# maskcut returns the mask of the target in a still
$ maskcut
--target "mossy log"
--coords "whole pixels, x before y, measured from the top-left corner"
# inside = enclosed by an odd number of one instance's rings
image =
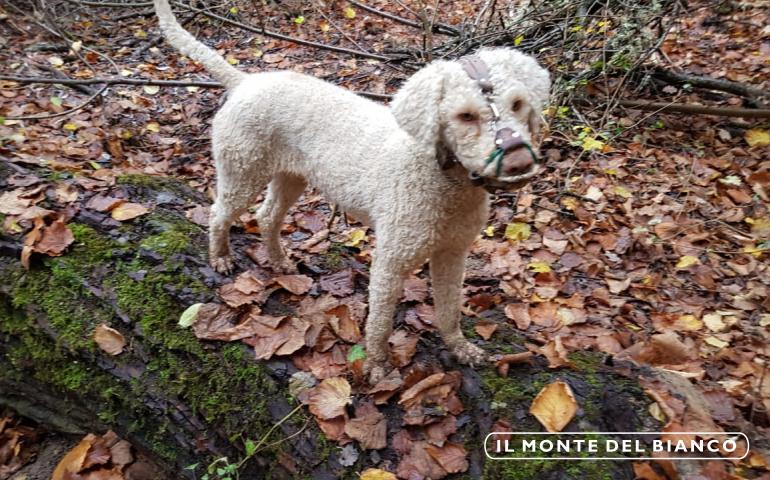
[[[182,311],[192,303],[214,301],[216,287],[227,280],[209,269],[205,259],[205,230],[186,220],[184,207],[208,203],[204,197],[179,181],[154,177],[128,176],[118,179],[116,188],[132,201],[154,205],[150,214],[122,224],[105,215],[81,207],[68,223],[76,241],[59,257],[33,257],[28,271],[19,261],[23,239],[18,234],[0,233],[0,406],[8,406],[28,417],[66,432],[101,432],[112,429],[163,465],[171,479],[192,475],[184,467],[196,463],[204,465],[220,454],[240,459],[245,438],[258,439],[297,405],[288,391],[288,379],[296,369],[288,359],[256,362],[248,346],[238,343],[204,342],[176,324]],[[463,444],[469,453],[470,469],[455,478],[634,478],[629,462],[489,462],[483,453],[482,442],[496,420],[506,420],[519,431],[542,429],[527,411],[534,396],[547,383],[559,377],[571,384],[581,408],[574,422],[583,430],[616,431],[653,430],[658,424],[646,414],[649,402],[633,375],[621,375],[599,357],[587,355],[576,360],[577,369],[552,370],[539,358],[529,365],[513,366],[508,378],[500,378],[491,366],[475,370],[454,365],[448,355],[435,355],[443,346],[433,335],[426,335],[414,360],[459,370],[463,373],[462,399],[465,409],[452,440]],[[353,465],[342,466],[340,450],[325,439],[305,410],[281,425],[271,440],[295,436],[262,452],[245,466],[243,478],[354,478],[366,467],[399,462],[390,439],[401,426],[401,411],[395,399],[382,410],[388,418],[388,448],[361,453]],[[104,323],[121,332],[128,342],[127,350],[115,357],[100,351],[92,339],[95,326]],[[491,352],[508,353],[522,341],[503,319],[493,341],[482,343]],[[15,171],[0,162],[0,189],[6,189],[8,176]],[[255,240],[251,235],[234,234],[235,250]],[[40,205],[53,210],[64,209],[50,198]],[[247,269],[249,260],[240,256],[239,266]]]

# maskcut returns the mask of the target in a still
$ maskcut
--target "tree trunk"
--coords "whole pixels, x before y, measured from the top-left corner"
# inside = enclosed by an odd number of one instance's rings
[[[184,207],[208,202],[202,195],[173,179],[130,175],[118,178],[116,188],[132,201],[155,205],[149,214],[121,224],[109,216],[81,207],[67,223],[76,240],[60,257],[33,257],[29,271],[20,264],[22,236],[3,233],[0,239],[0,405],[12,407],[25,416],[67,432],[101,432],[111,428],[164,466],[170,479],[190,475],[183,467],[196,463],[203,465],[222,454],[233,460],[241,459],[244,439],[259,439],[297,404],[288,391],[288,378],[296,369],[286,357],[264,362],[255,361],[251,349],[242,343],[204,342],[177,325],[181,313],[192,303],[213,301],[215,288],[226,280],[207,267],[205,230],[186,220]],[[518,431],[542,429],[528,411],[532,399],[545,384],[558,378],[569,382],[581,408],[576,419],[584,430],[609,431],[653,430],[660,425],[646,413],[650,401],[639,386],[634,373],[621,375],[598,356],[582,355],[572,370],[552,370],[539,358],[530,365],[512,365],[509,377],[501,379],[492,367],[473,369],[456,366],[444,355],[434,354],[444,347],[435,336],[424,335],[415,362],[442,363],[445,369],[459,369],[463,375],[461,398],[466,410],[460,415],[454,441],[463,444],[469,454],[470,468],[456,478],[634,478],[629,462],[553,462],[537,465],[536,476],[531,463],[486,461],[481,443],[495,421],[505,419]],[[388,419],[388,448],[361,453],[354,465],[342,467],[340,449],[325,439],[306,409],[289,418],[270,438],[270,442],[298,434],[264,451],[246,465],[243,478],[357,478],[357,472],[389,460],[394,468],[399,459],[390,439],[402,426],[397,396],[382,410]],[[124,352],[114,357],[104,353],[93,342],[94,327],[103,323],[118,329],[128,342]],[[512,345],[523,343],[514,328],[502,321],[496,335],[483,347],[492,352],[509,352]],[[0,163],[0,186],[6,187],[8,177],[20,169]],[[234,234],[235,252],[254,240],[245,234]],[[41,205],[53,210],[65,210],[50,199]],[[243,268],[250,261],[242,256],[237,261]],[[466,330],[472,331],[470,320],[466,320]]]

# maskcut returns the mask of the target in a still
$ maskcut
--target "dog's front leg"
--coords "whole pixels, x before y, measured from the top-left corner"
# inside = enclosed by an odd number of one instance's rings
[[[375,252],[370,278],[369,291],[369,312],[365,328],[365,335],[367,358],[365,367],[370,383],[374,384],[384,377],[390,369],[388,341],[393,329],[393,318],[396,305],[402,293],[406,266],[406,262],[397,257],[384,255],[380,256]],[[378,245],[378,250],[388,250],[382,245]]]
[[[463,275],[467,253],[466,249],[452,248],[438,250],[431,255],[430,268],[436,313],[436,322],[440,333],[446,345],[456,356],[461,363],[475,365],[481,364],[487,360],[487,355],[483,350],[469,342],[464,336],[460,328]]]

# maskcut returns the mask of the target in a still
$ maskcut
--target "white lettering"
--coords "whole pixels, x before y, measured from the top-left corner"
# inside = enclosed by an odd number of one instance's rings
[[[536,452],[537,450],[536,440],[528,440],[524,439],[522,443],[523,443],[522,450],[524,452]]]
[[[722,447],[725,451],[730,453],[734,452],[737,448],[737,444],[736,439],[732,438],[728,438],[723,441],[722,446]]]
[[[591,453],[597,453],[598,451],[598,441],[594,439],[590,439],[589,441],[588,439],[588,451]]]

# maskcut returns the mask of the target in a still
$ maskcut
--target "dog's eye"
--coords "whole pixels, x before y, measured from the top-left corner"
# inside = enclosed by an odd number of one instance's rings
[[[474,122],[478,119],[478,115],[474,113],[470,112],[463,112],[458,115],[458,119],[464,122]]]
[[[523,106],[523,101],[519,99],[518,99],[514,101],[512,105],[512,111],[514,112],[518,112]]]

